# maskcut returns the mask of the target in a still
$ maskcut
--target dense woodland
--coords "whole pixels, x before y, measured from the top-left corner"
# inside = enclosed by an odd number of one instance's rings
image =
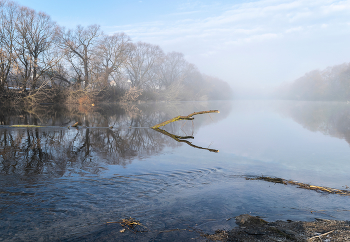
[[[343,64],[329,67],[324,70],[315,70],[310,72],[299,78],[293,82],[280,87],[276,95],[276,97],[284,99],[303,100],[314,100],[337,101],[350,101],[350,63],[345,63]]]
[[[19,5],[12,1],[0,0],[0,96],[2,102],[21,103],[63,102],[70,103],[92,103],[100,101],[109,102],[121,101],[122,102],[140,100],[194,100],[227,99],[231,97],[232,91],[227,83],[219,79],[200,73],[194,65],[186,61],[183,54],[177,52],[165,53],[159,46],[141,42],[134,43],[125,33],[104,34],[98,24],[85,27],[79,25],[74,29],[67,29],[56,24],[47,14]]]

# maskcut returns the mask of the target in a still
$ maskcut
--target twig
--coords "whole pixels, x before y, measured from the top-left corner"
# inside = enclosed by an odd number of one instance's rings
[[[320,235],[314,236],[308,239],[308,241],[312,241],[312,240],[317,238],[322,239],[320,237],[327,235],[335,231],[336,230],[331,230],[333,231],[330,231],[326,233]]]

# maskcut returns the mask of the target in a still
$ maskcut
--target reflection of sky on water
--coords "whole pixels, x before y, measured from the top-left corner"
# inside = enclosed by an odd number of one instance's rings
[[[278,176],[289,179],[297,179],[300,181],[312,183],[316,182],[320,185],[331,186],[337,186],[348,185],[348,174],[350,170],[350,164],[348,161],[350,157],[350,148],[348,143],[344,140],[327,135],[325,135],[319,131],[313,132],[303,127],[303,125],[295,122],[287,116],[275,111],[278,109],[284,109],[288,108],[288,102],[280,103],[262,102],[264,103],[248,102],[239,103],[231,112],[229,117],[219,123],[215,123],[209,127],[203,127],[196,137],[201,145],[216,140],[213,144],[220,149],[220,154],[226,153],[254,160],[267,168],[263,175]],[[287,171],[286,177],[281,175],[282,169]],[[250,166],[251,171],[260,172]]]
[[[0,188],[1,203],[0,218],[4,222],[0,230],[7,240],[19,238],[43,239],[66,238],[90,234],[90,239],[95,237],[94,231],[112,232],[111,227],[106,227],[104,223],[131,216],[140,220],[154,231],[135,239],[149,239],[159,236],[156,231],[177,228],[186,228],[190,225],[209,233],[221,228],[230,229],[235,223],[224,220],[245,213],[250,213],[272,220],[280,219],[311,220],[315,218],[347,219],[349,215],[348,201],[349,197],[320,193],[262,181],[246,181],[243,176],[250,175],[263,175],[295,180],[301,182],[343,189],[347,183],[348,159],[350,155],[349,143],[339,138],[347,137],[347,133],[341,133],[339,127],[347,123],[338,112],[347,112],[347,107],[338,109],[337,113],[323,112],[329,114],[310,121],[294,114],[321,108],[334,110],[334,105],[312,106],[306,104],[295,106],[289,102],[233,102],[231,113],[226,103],[215,102],[200,106],[200,110],[176,106],[175,113],[144,113],[144,119],[134,120],[134,123],[156,123],[175,116],[203,110],[219,109],[222,113],[195,116],[193,131],[191,121],[166,127],[167,131],[178,135],[191,134],[195,137],[191,142],[198,146],[219,149],[219,154],[194,148],[184,144],[180,145],[169,137],[150,129],[89,129],[60,129],[52,133],[49,128],[40,130],[42,149],[51,158],[43,162],[41,173],[1,173]],[[115,123],[119,120],[125,127],[131,119],[126,115],[113,118],[107,115],[103,118]],[[127,153],[122,162],[114,157],[121,156],[115,147],[132,149],[135,153]],[[35,129],[12,129],[11,132],[30,134],[35,142]],[[108,131],[120,136],[120,143],[108,143]],[[130,239],[126,234],[117,234],[121,241]],[[89,153],[84,145],[89,140]],[[167,240],[172,237],[163,236],[159,240]],[[49,170],[57,172],[51,177]],[[17,156],[24,161],[20,151]],[[4,152],[1,157],[4,162]]]

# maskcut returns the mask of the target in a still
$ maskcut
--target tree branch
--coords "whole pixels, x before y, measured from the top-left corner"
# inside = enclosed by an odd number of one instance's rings
[[[174,118],[163,122],[153,126],[150,128],[155,129],[161,127],[173,122],[181,120],[191,120],[195,119],[193,117],[194,115],[210,113],[219,113],[219,111],[217,110],[208,110],[210,111],[205,111],[195,112],[190,114],[186,116],[178,116]]]
[[[192,139],[195,137],[191,136],[178,136],[170,133],[164,130],[157,128],[153,128],[152,126],[152,129],[163,134],[168,136],[172,138],[178,142],[183,142],[194,148],[208,150],[208,151],[218,153],[219,151],[219,150],[207,148],[202,147],[198,146],[197,146],[186,140],[184,139]]]

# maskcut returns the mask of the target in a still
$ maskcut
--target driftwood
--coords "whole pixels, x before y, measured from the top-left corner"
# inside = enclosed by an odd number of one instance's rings
[[[186,116],[178,116],[174,118],[163,122],[153,126],[150,128],[155,129],[164,126],[167,124],[177,121],[182,120],[192,120],[195,118],[192,116],[200,114],[213,113],[219,113],[219,111],[217,110],[208,110],[210,111],[205,111],[195,112],[190,114]]]
[[[178,142],[182,142],[187,144],[192,147],[200,149],[208,150],[208,151],[217,153],[219,150],[201,147],[193,144],[187,140],[185,139],[194,139],[194,137],[192,136],[178,136],[170,133],[164,130],[159,128],[173,122],[181,120],[192,120],[194,119],[194,115],[210,113],[219,113],[219,111],[217,110],[208,110],[210,111],[206,111],[194,112],[186,116],[178,116],[169,120],[163,122],[153,126],[151,128],[156,131],[168,136],[172,138]]]
[[[198,146],[197,146],[186,140],[187,139],[194,139],[194,137],[192,136],[178,136],[170,133],[164,130],[157,128],[153,128],[153,130],[154,130],[168,136],[172,138],[178,142],[183,142],[195,148],[200,149],[209,150],[207,151],[218,153],[219,151],[219,150],[207,148],[202,147]]]
[[[297,188],[300,188],[310,190],[314,190],[319,192],[323,192],[333,194],[343,195],[350,196],[350,191],[348,190],[343,190],[326,187],[320,186],[316,186],[303,183],[291,180],[287,180],[282,178],[269,177],[265,176],[261,176],[257,177],[246,177],[247,180],[261,180],[274,183],[278,183],[286,185],[294,185],[299,187]]]
[[[34,128],[43,127],[45,126],[31,125],[11,125],[7,127],[14,128]]]
[[[321,237],[324,236],[325,236],[335,231],[336,230],[333,230],[328,232],[315,236],[314,236],[308,239],[308,241],[312,241],[317,238],[318,239],[322,240]]]
[[[71,126],[77,128],[78,126],[79,124],[80,126],[80,122],[77,122]]]

